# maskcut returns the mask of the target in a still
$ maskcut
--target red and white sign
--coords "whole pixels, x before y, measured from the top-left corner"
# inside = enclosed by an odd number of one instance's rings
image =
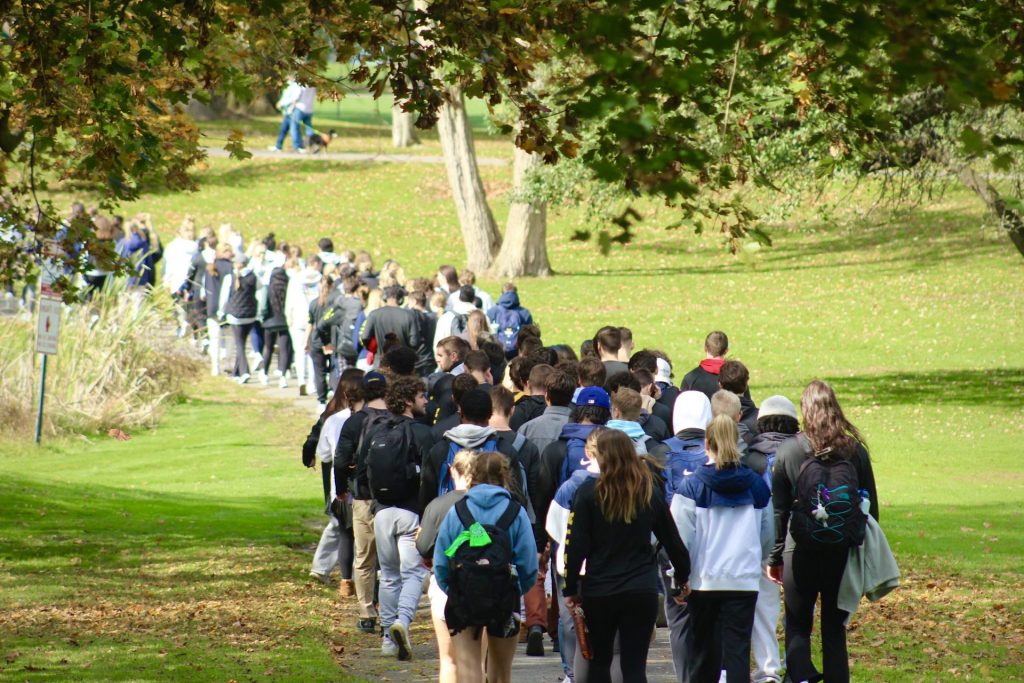
[[[62,307],[62,302],[58,299],[47,297],[40,297],[37,301],[38,314],[36,346],[36,352],[45,354],[56,355],[58,351],[59,335]]]

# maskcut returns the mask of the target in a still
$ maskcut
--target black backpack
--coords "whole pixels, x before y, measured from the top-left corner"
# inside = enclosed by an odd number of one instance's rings
[[[826,452],[810,453],[800,467],[796,482],[796,495],[789,528],[796,544],[831,547],[847,547],[860,546],[864,540],[867,517],[861,509],[861,500],[857,470],[851,459]],[[805,449],[810,450],[809,444],[804,443]]]
[[[452,543],[445,552],[449,559],[449,581],[445,611],[445,619],[450,633],[454,635],[468,627],[487,627],[494,633],[504,632],[509,620],[519,607],[520,597],[516,576],[513,570],[513,550],[509,529],[517,517],[521,507],[517,502],[510,500],[504,512],[495,524],[478,524],[470,511],[467,498],[463,498],[454,507],[464,530]]]
[[[418,453],[412,426],[412,420],[399,416],[392,416],[374,422],[367,432],[365,464],[370,492],[374,500],[386,504],[397,504],[416,496],[419,488],[420,470],[417,457]]]

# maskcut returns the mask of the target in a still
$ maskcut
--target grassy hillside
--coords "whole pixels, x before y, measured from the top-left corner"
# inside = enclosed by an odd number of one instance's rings
[[[1024,674],[1024,577],[1020,564],[1024,535],[1024,467],[1020,460],[1024,423],[1024,335],[1021,260],[969,196],[955,192],[911,212],[873,211],[864,219],[822,224],[809,212],[772,230],[777,246],[732,257],[713,238],[660,230],[668,210],[647,205],[638,240],[603,257],[591,246],[568,239],[584,218],[573,210],[551,217],[549,247],[557,278],[519,282],[521,297],[542,325],[545,341],[577,343],[605,323],[629,325],[639,346],[660,347],[675,360],[677,379],[700,359],[702,338],[712,328],[728,331],[735,356],[749,365],[755,401],[777,392],[796,400],[805,381],[820,376],[834,383],[843,406],[868,439],[881,497],[882,523],[907,574],[904,588],[877,606],[864,606],[851,635],[855,681],[1019,680]],[[287,544],[316,539],[298,525],[315,501],[315,487],[291,460],[307,425],[264,406],[237,405],[224,395],[209,405],[195,398],[170,412],[162,427],[126,444],[70,442],[27,453],[20,445],[0,445],[0,486],[8,503],[0,514],[2,613],[4,648],[22,653],[8,669],[33,677],[18,661],[93,661],[130,673],[151,653],[167,650],[164,662],[203,667],[211,679],[217,661],[242,668],[277,667],[300,680],[306,663],[331,661],[326,634],[315,622],[330,607],[325,600],[301,606],[272,598],[296,596],[295,556]],[[411,275],[430,274],[440,263],[462,264],[464,254],[442,166],[265,160],[238,161],[210,160],[197,195],[154,195],[124,211],[149,210],[167,240],[184,214],[193,212],[201,224],[231,221],[250,237],[272,232],[309,249],[321,235],[331,235],[339,248],[367,248],[377,259],[397,258]],[[212,623],[185,616],[143,618],[148,593],[192,611],[194,600],[240,600],[237,615],[259,613],[261,600],[274,602],[253,632],[223,609]],[[482,168],[500,224],[505,219],[510,168]],[[84,617],[74,609],[80,602],[124,605]],[[110,623],[149,626],[108,637],[103,630]],[[857,207],[870,203],[869,187],[848,200]],[[255,653],[230,649],[230,634]],[[302,658],[287,648],[303,643]],[[82,646],[83,630],[95,645]]]

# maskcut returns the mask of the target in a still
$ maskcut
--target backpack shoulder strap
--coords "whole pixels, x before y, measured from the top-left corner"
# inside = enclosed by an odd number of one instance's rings
[[[476,521],[469,508],[468,502],[468,498],[464,497],[455,504],[455,509],[461,523],[465,529],[469,529]]]
[[[516,435],[513,441],[512,446],[517,453],[521,451],[527,440],[523,434],[516,432]]]
[[[511,500],[501,516],[495,524],[495,526],[507,532],[517,517],[521,506],[515,500]]]

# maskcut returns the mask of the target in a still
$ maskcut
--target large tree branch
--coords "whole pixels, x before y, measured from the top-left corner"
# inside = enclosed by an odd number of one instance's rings
[[[999,220],[1020,253],[1024,257],[1024,219],[1020,212],[1008,206],[995,187],[991,185],[986,178],[971,167],[964,165],[957,173],[959,180],[976,194]]]

